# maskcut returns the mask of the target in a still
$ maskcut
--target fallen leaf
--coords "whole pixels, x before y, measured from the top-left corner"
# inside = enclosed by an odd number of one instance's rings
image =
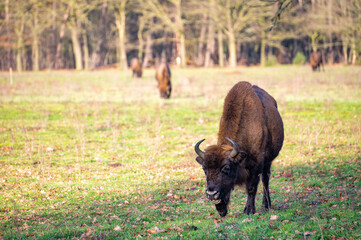
[[[103,215],[105,213],[101,210],[95,213],[98,215]]]
[[[249,218],[247,218],[241,221],[244,222],[252,222],[252,219],[248,217]]]
[[[165,232],[165,230],[164,229],[160,229],[157,227],[153,227],[155,228],[149,229],[148,228],[147,233],[153,234]]]
[[[83,233],[80,238],[83,239],[91,239],[91,237],[94,231],[94,228],[89,228],[87,232]]]
[[[270,220],[270,222],[273,222],[277,220],[278,218],[278,216],[276,215],[271,215]]]
[[[213,221],[217,228],[219,226],[218,222],[219,222],[217,219],[213,219]]]
[[[93,225],[95,225],[99,224],[99,222],[96,218],[95,216],[92,222]]]
[[[182,232],[182,229],[181,228],[176,226],[177,227],[172,227],[167,230],[173,231]]]
[[[120,218],[118,216],[114,215],[110,217],[111,220],[116,219],[116,220],[120,220]],[[139,218],[138,222],[140,220]]]
[[[117,225],[113,230],[116,231],[121,231],[122,230],[120,226]]]
[[[108,165],[111,167],[115,167],[114,168],[120,167],[123,165],[120,163],[113,163]]]

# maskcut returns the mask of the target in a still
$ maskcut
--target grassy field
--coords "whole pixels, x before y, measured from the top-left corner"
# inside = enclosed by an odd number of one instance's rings
[[[170,100],[160,100],[153,69],[146,70],[142,79],[131,79],[131,73],[113,70],[86,72],[45,72],[14,74],[14,83],[10,85],[7,73],[0,73],[0,239],[28,238],[45,239],[57,238],[112,239],[162,238],[169,239],[361,239],[361,67],[326,67],[325,72],[312,73],[309,66],[292,67],[218,69],[172,69],[173,92]],[[203,148],[210,144],[215,144],[224,98],[230,88],[238,81],[248,81],[263,88],[276,98],[285,127],[285,141],[279,157],[274,161],[270,186],[273,209],[269,212],[261,212],[262,197],[261,186],[256,200],[257,214],[250,216],[241,214],[246,200],[244,189],[236,188],[232,195],[229,213],[224,219],[219,217],[214,207],[205,197],[205,177],[200,165],[195,161],[194,144],[202,138],[206,138]]]

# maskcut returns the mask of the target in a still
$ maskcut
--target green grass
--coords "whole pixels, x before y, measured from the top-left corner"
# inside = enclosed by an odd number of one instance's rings
[[[361,235],[361,67],[326,67],[326,71],[313,73],[309,66],[295,67],[278,66],[265,68],[207,69],[172,69],[173,96],[168,100],[160,100],[153,69],[145,70],[143,79],[131,79],[131,73],[113,70],[88,72],[43,72],[14,74],[14,83],[10,86],[7,73],[0,73],[0,239],[29,238],[43,239],[64,238],[116,239],[156,238],[189,239],[359,239]],[[238,81],[248,81],[263,88],[276,98],[285,126],[285,142],[279,157],[274,161],[270,185],[273,210],[264,213],[261,209],[262,196],[260,184],[256,201],[257,213],[252,216],[241,215],[246,199],[245,190],[238,188],[232,193],[229,215],[222,220],[204,194],[205,184],[204,173],[195,160],[194,145],[199,139],[206,138],[204,145],[215,144],[224,98],[230,88]]]

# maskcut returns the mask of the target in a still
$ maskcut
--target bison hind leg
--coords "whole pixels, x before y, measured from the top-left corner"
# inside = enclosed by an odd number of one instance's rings
[[[271,208],[271,199],[269,193],[269,188],[270,172],[271,165],[269,164],[265,164],[262,174],[263,190],[263,207],[266,211],[267,210]]]

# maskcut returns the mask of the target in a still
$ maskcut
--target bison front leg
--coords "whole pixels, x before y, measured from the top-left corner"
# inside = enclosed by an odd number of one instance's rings
[[[259,175],[256,173],[251,173],[247,183],[246,185],[247,195],[248,193],[247,202],[243,212],[248,215],[250,214],[254,214],[256,212],[255,203],[255,199],[257,191],[258,184],[260,179]]]

